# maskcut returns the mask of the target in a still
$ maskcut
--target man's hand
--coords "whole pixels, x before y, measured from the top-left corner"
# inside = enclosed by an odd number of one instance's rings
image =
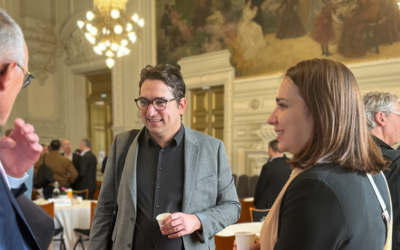
[[[169,216],[162,221],[162,225],[159,230],[161,230],[163,235],[168,235],[168,238],[176,238],[181,237],[185,235],[193,233],[194,231],[202,229],[202,225],[199,219],[196,215],[190,214],[178,213],[174,213]]]
[[[33,126],[25,123],[22,119],[19,118],[14,121],[14,127],[9,137],[3,136],[0,140],[0,160],[7,174],[8,175],[15,178],[22,178],[25,172],[27,172],[38,159],[42,150],[42,146],[38,144],[39,138],[34,132]]]

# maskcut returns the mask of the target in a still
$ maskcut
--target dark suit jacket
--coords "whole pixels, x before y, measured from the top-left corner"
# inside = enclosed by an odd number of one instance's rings
[[[349,168],[339,166],[333,163],[323,163],[315,166],[299,174],[289,185],[283,197],[280,209],[278,228],[278,240],[273,250],[293,249],[300,250],[372,250],[383,249],[386,239],[386,228],[382,218],[382,212],[380,204],[366,174],[358,171],[353,171]],[[390,202],[384,176],[378,173],[373,178],[379,191],[390,213]]]
[[[14,193],[9,189],[7,183],[1,175],[0,178],[0,199],[1,203],[0,208],[0,223],[1,227],[0,234],[0,249],[26,249],[41,250],[16,200],[16,197],[22,196],[26,189],[25,184],[22,185],[20,189],[14,191]]]
[[[384,173],[387,179],[389,187],[391,194],[393,213],[393,229],[392,250],[400,250],[400,198],[400,151],[394,149],[381,140],[373,136],[374,140],[379,146],[382,152],[384,159],[393,163],[389,166],[389,170],[385,171]]]
[[[89,189],[89,199],[93,199],[93,195],[96,189],[96,176],[97,164],[97,160],[93,153],[91,151],[87,151],[82,157],[81,155],[80,163],[80,167],[78,172],[79,174],[78,178],[75,183],[75,186],[77,190]]]
[[[256,189],[254,196],[254,204],[257,209],[267,209],[271,208],[276,199],[289,178],[292,171],[289,164],[287,162],[288,158],[285,156],[276,158],[271,161],[267,162],[263,167],[257,184]]]
[[[55,227],[54,226],[54,221],[52,217],[44,210],[39,206],[37,205],[24,195],[20,195],[17,199],[17,202],[22,212],[38,243],[41,249],[48,249],[48,248],[52,241],[54,234]]]
[[[102,163],[102,167],[101,172],[104,174],[107,162],[108,156],[107,156],[103,159]]]

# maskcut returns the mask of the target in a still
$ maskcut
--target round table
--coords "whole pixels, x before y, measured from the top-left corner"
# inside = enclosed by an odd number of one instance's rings
[[[257,234],[259,234],[260,233],[263,222],[254,222],[252,223],[240,223],[231,225],[227,227],[215,235],[217,235],[223,237],[225,237],[234,236],[236,232],[253,232]]]
[[[76,204],[69,206],[54,206],[54,214],[55,228],[59,228],[62,226],[64,229],[63,236],[67,250],[72,250],[75,244],[79,238],[79,234],[73,231],[75,228],[86,229],[90,229],[90,222],[91,214],[90,216],[91,204],[92,200],[83,200],[81,204]],[[53,249],[60,249],[60,241],[53,241]],[[89,241],[84,241],[85,247],[86,249]],[[61,234],[60,234],[56,236],[55,235],[54,239],[59,239]],[[83,235],[81,235],[84,239],[89,238]],[[78,245],[77,250],[81,249],[80,245]],[[38,204],[43,204],[42,202],[38,202],[34,202]]]

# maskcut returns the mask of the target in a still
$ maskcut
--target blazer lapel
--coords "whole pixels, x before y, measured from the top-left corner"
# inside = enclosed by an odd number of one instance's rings
[[[192,192],[194,187],[197,169],[198,161],[198,157],[199,147],[197,144],[197,140],[192,130],[185,127],[184,162],[185,174],[183,199],[182,212],[187,214],[188,210]]]
[[[136,216],[137,206],[137,182],[136,178],[137,160],[137,155],[139,147],[138,144],[138,139],[140,135],[144,130],[142,129],[138,134],[131,145],[126,156],[123,174],[121,178],[127,178],[128,181],[125,183],[128,183],[129,188],[135,208],[135,214]],[[123,175],[125,171],[126,175]]]

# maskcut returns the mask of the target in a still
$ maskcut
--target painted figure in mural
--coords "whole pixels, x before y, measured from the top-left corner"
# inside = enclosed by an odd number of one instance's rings
[[[326,0],[323,0],[326,5],[321,11],[317,17],[315,21],[313,29],[311,32],[310,37],[315,41],[321,45],[322,55],[328,56],[332,55],[329,51],[329,43],[335,39],[335,35],[333,27],[333,20],[332,16],[334,15],[335,11],[335,2],[333,1],[330,2]]]
[[[177,29],[179,32],[180,43],[183,44],[191,42],[193,38],[192,34],[190,33],[185,21],[182,20],[181,14],[178,13],[174,5],[171,5],[170,8],[170,18],[173,28]],[[180,44],[175,44],[178,45]]]
[[[252,0],[252,6],[250,7],[257,7],[259,11],[257,11],[256,15],[253,20],[262,27],[263,35],[265,35],[264,30],[265,32],[265,25],[264,21],[263,12],[261,10],[261,6],[265,0]]]
[[[299,0],[282,0],[282,1],[276,12],[279,18],[277,30],[276,34],[276,38],[280,39],[295,38],[305,36],[306,32],[297,13],[297,9],[299,4]]]
[[[369,40],[374,40],[372,46],[378,46],[379,44],[392,43],[400,40],[400,11],[398,8],[395,0],[357,0],[358,6],[354,15],[346,20],[344,24],[343,34],[338,46],[338,53],[339,53],[346,57],[361,57],[365,55],[367,50],[364,38],[372,36],[377,37]],[[375,32],[375,34],[370,34]]]
[[[169,33],[168,33],[170,28],[172,24],[170,17],[170,13],[169,6],[170,5],[166,4],[164,9],[164,13],[161,19],[160,28],[165,30],[164,31],[165,37],[168,37]]]
[[[253,9],[251,8],[252,2],[251,0],[245,0],[245,6],[242,13],[242,17],[238,25],[238,34],[241,44],[243,56],[244,59],[247,60],[256,55],[258,51],[266,46],[266,43],[263,34],[261,26],[254,22],[253,20],[256,15],[258,11],[258,7],[254,5]]]
[[[314,0],[310,6],[309,5],[309,10],[306,22],[304,26],[307,32],[311,32],[314,27],[314,24],[317,17],[320,13],[322,9],[325,5],[322,0]]]

